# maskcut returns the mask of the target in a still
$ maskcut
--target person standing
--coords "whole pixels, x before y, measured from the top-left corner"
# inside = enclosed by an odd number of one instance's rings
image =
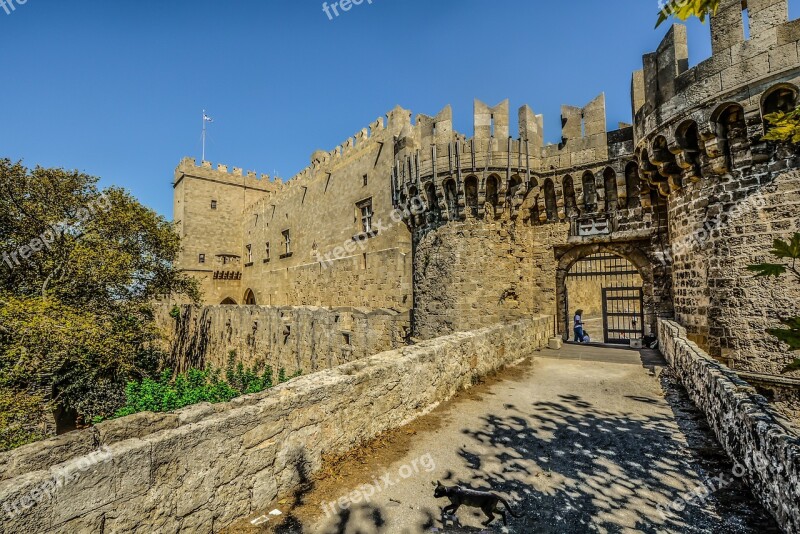
[[[583,327],[582,316],[584,310],[580,309],[575,312],[574,321],[574,333],[575,337],[574,341],[579,343],[583,341]]]

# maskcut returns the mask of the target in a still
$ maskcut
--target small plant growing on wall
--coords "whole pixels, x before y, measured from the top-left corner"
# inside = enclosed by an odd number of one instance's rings
[[[755,272],[757,277],[779,277],[789,274],[795,278],[796,282],[800,282],[800,269],[797,264],[800,257],[800,233],[795,233],[789,242],[776,239],[773,244],[773,248],[770,252],[774,257],[785,261],[777,264],[768,263],[748,266],[749,271]],[[780,320],[785,327],[768,329],[769,333],[788,345],[792,351],[800,350],[800,317],[791,317]],[[782,371],[785,373],[800,370],[800,358],[797,358]]]

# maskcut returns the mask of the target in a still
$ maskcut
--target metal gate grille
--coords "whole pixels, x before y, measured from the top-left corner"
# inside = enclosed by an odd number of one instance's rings
[[[604,343],[628,344],[630,339],[640,337],[644,327],[642,279],[636,267],[627,259],[611,253],[596,253],[580,259],[574,263],[567,274],[566,306],[564,319],[566,338],[570,338],[573,327],[573,315],[577,308],[582,308],[586,312],[582,318],[584,322],[584,331],[600,342],[599,330],[603,328]]]
[[[605,343],[620,344],[628,344],[631,339],[644,337],[643,292],[641,287],[614,287],[602,289],[604,335]]]

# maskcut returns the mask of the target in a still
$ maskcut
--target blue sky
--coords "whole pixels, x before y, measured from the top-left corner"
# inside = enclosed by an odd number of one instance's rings
[[[606,92],[609,129],[630,118],[629,84],[632,71],[641,67],[641,54],[654,50],[667,28],[653,30],[657,8],[656,0],[549,0],[372,0],[330,21],[317,0],[28,0],[9,15],[0,9],[0,157],[24,160],[25,164],[76,168],[102,178],[102,184],[123,186],[152,208],[171,219],[173,169],[185,154],[200,159],[201,112],[204,107],[213,118],[207,150],[209,161],[289,177],[306,166],[314,149],[331,149],[399,103],[417,113],[433,114],[452,103],[456,129],[471,136],[472,100],[478,98],[492,105],[509,97],[513,111],[526,102],[545,117],[546,138],[552,142],[559,138],[559,105],[583,105],[601,92]],[[689,27],[691,62],[695,64],[710,54],[708,27],[693,22]]]

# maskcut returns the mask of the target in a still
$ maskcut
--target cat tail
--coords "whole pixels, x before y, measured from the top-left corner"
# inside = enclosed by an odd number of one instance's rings
[[[516,518],[520,518],[524,516],[525,514],[523,513],[519,515],[516,514],[512,509],[509,504],[504,498],[500,498],[500,501],[505,507],[512,517]]]

